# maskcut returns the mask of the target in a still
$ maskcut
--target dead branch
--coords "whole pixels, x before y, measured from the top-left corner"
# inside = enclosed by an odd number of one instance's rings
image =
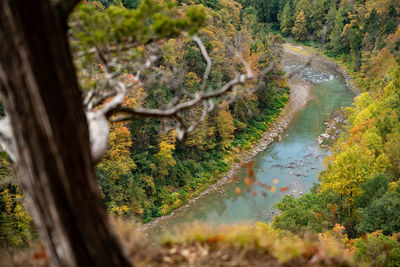
[[[197,44],[198,45],[205,60],[207,64],[206,69],[204,73],[202,82],[201,87],[201,91],[205,91],[208,80],[209,75],[211,71],[212,63],[212,61],[209,55],[208,54],[206,49],[200,38],[196,35],[195,36],[194,34],[193,39]]]
[[[233,54],[238,58],[245,68],[245,73],[237,73],[233,79],[225,83],[221,88],[207,92],[207,85],[212,65],[212,61],[202,41],[198,36],[194,36],[193,39],[199,48],[206,63],[206,69],[202,77],[201,90],[195,94],[188,100],[177,104],[178,99],[174,98],[172,100],[165,109],[131,108],[122,105],[127,92],[126,85],[122,82],[117,80],[122,70],[112,71],[121,67],[114,62],[110,62],[111,58],[111,51],[109,47],[104,51],[95,46],[94,50],[104,67],[106,81],[98,87],[92,90],[86,96],[85,103],[88,108],[87,117],[89,124],[91,148],[94,161],[100,159],[106,151],[109,128],[107,121],[109,119],[113,122],[121,122],[141,118],[175,119],[175,129],[178,135],[178,139],[183,139],[185,135],[196,129],[211,111],[215,108],[214,99],[222,96],[231,91],[234,92],[228,98],[227,102],[231,103],[235,100],[238,88],[247,82],[254,81],[261,85],[264,77],[274,69],[274,63],[271,63],[268,67],[256,74],[254,74],[249,65],[239,52],[233,50]],[[203,105],[201,116],[191,125],[186,125],[181,113],[199,105]],[[156,48],[150,51],[150,56],[142,65],[137,67],[135,80],[138,81],[141,74],[145,69],[150,68],[155,61],[159,58],[159,50]],[[105,99],[113,97],[109,102],[104,104]],[[95,111],[92,109],[101,104],[100,108]],[[112,91],[104,91],[108,87]]]
[[[6,152],[10,158],[14,161],[16,160],[16,156],[15,141],[14,141],[12,129],[8,116],[0,120],[0,150],[2,150]]]

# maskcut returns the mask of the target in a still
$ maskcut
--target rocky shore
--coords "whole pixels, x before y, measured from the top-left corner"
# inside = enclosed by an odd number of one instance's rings
[[[332,116],[325,122],[326,128],[325,132],[318,136],[316,140],[319,145],[324,148],[330,148],[334,142],[338,139],[343,132],[344,127],[348,122],[343,111],[341,110],[337,110],[339,111],[334,112]]]

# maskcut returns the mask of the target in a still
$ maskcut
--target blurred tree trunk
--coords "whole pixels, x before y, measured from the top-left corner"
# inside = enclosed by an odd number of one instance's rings
[[[49,0],[33,1],[11,0],[0,0],[0,89],[13,129],[17,154],[15,165],[17,175],[22,185],[27,205],[38,229],[41,239],[45,246],[50,262],[54,266],[129,266],[128,261],[110,227],[95,177],[91,159],[88,129],[72,60],[70,55],[64,26],[62,20]]]

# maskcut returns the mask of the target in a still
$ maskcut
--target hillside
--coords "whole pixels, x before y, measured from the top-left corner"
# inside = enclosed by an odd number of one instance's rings
[[[150,266],[400,266],[400,0],[335,1],[327,0],[218,0],[186,0],[177,2],[116,0],[85,1],[77,6],[62,26],[65,46],[63,58],[54,48],[42,53],[34,51],[46,45],[36,45],[49,39],[36,37],[25,28],[26,43],[33,66],[52,69],[46,60],[54,60],[54,65],[62,69],[61,58],[69,62],[64,74],[42,76],[35,71],[19,71],[11,52],[0,54],[0,69],[8,71],[0,80],[0,143],[2,151],[0,157],[0,265],[41,266],[99,261],[113,258],[105,256],[107,249],[120,263]],[[162,232],[161,241],[149,240],[139,227],[161,216],[173,217],[179,207],[180,217],[197,209],[187,204],[210,192],[217,191],[217,208],[210,205],[200,206],[199,213],[217,214],[209,217],[198,213],[200,218],[221,218],[229,208],[234,215],[220,225],[218,220],[189,224],[179,233]],[[284,130],[292,119],[302,127],[301,138],[313,165],[308,166],[300,153],[287,165],[275,164],[267,183],[258,176],[266,163],[284,157],[270,149],[255,163],[253,158],[274,140],[273,147],[289,136]],[[330,113],[326,120],[329,141],[320,146],[315,139],[308,145],[305,132],[319,131],[321,124],[300,116],[303,109],[313,116],[322,116],[328,107],[312,106],[315,100],[320,106],[330,85],[358,92],[352,105]],[[237,223],[233,220],[265,202],[259,214],[251,215],[250,223]],[[17,14],[26,8],[6,0],[0,13]],[[15,28],[0,27],[7,48],[20,39],[7,33]],[[310,170],[321,170],[320,156],[327,155],[317,181],[312,187]],[[128,256],[120,248],[108,224],[109,215]],[[45,1],[41,10],[43,16],[61,8]],[[71,112],[57,110],[56,100],[65,103],[71,103]],[[14,93],[26,90],[26,97],[20,106]],[[61,258],[57,249],[68,251],[69,259]],[[60,89],[49,91],[51,77]],[[74,132],[75,139],[62,129],[62,125]],[[17,76],[33,87],[19,85]],[[75,152],[74,142],[83,142]],[[60,87],[73,79],[73,85]],[[338,99],[329,94],[332,103]],[[24,17],[15,14],[16,21]],[[12,21],[4,19],[4,26]]]

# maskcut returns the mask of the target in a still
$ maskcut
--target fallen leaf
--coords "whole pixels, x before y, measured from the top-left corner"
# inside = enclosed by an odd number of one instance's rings
[[[253,161],[249,163],[248,167],[252,169],[254,168],[255,162]]]
[[[254,177],[254,170],[252,169],[248,169],[248,173],[250,177]]]
[[[288,187],[286,186],[280,188],[280,192],[284,192],[288,191]]]

